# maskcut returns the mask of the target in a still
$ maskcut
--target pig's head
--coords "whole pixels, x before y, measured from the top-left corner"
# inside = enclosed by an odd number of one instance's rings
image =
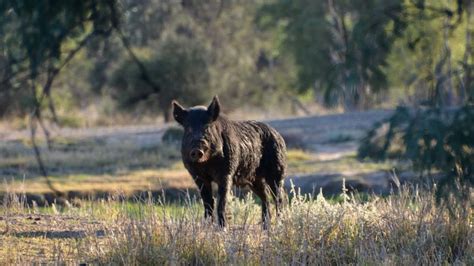
[[[213,156],[222,152],[222,143],[219,125],[216,122],[220,114],[220,104],[217,96],[215,96],[208,107],[202,106],[197,106],[186,109],[176,101],[172,101],[174,119],[184,128],[184,134],[182,142],[182,150],[183,160],[196,163],[203,163],[210,159]]]

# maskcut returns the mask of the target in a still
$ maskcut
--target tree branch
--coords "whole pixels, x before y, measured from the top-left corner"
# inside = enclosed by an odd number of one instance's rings
[[[51,66],[48,68],[47,75],[47,79],[44,86],[43,85],[43,90],[42,95],[40,99],[40,105],[44,97],[47,97],[49,101],[48,104],[49,109],[53,117],[53,122],[57,124],[58,120],[53,101],[52,102],[51,95],[51,88],[55,78],[59,73],[74,57],[85,45],[97,35],[106,35],[110,34],[111,30],[110,29],[106,31],[100,31],[96,30],[90,33],[85,37],[81,40],[75,48],[69,52],[65,59],[59,67],[55,67]]]
[[[128,39],[123,32],[120,26],[119,16],[115,6],[113,5],[113,1],[109,1],[109,6],[111,13],[112,23],[112,27],[116,30],[123,45],[127,51],[132,60],[138,67],[141,73],[143,80],[157,93],[161,92],[161,88],[151,79],[149,74],[145,66],[136,55],[133,51],[131,47],[130,43]]]
[[[38,101],[36,94],[35,82],[32,76],[31,87],[31,91],[34,98],[34,102],[35,104],[29,118],[30,134],[30,138],[35,156],[36,161],[41,174],[45,179],[46,183],[50,190],[54,192],[56,196],[62,196],[61,192],[55,188],[48,176],[46,168],[43,162],[40,150],[36,142],[36,122],[40,124],[44,131],[48,142],[49,142],[49,134],[47,130],[42,122],[42,118],[40,108],[40,101]]]
[[[121,40],[129,55],[134,62],[138,67],[141,73],[141,75],[144,81],[157,93],[158,93],[162,90],[161,89],[156,83],[152,81],[145,66],[136,55],[133,51],[128,40],[121,30],[122,29],[116,28],[117,31]]]
[[[99,34],[108,35],[112,30],[108,30],[106,31],[93,31],[80,41],[76,48],[70,51],[60,66],[55,68],[51,66],[48,70],[46,83],[43,87],[42,94],[38,100],[37,96],[35,84],[36,77],[30,72],[30,76],[32,84],[31,87],[31,92],[33,97],[34,103],[33,109],[30,115],[30,136],[36,160],[41,174],[44,178],[49,188],[58,196],[62,196],[64,194],[56,189],[50,180],[44,163],[42,159],[41,152],[36,142],[36,123],[38,123],[42,129],[45,135],[48,147],[49,149],[51,146],[51,141],[49,132],[44,124],[41,112],[41,104],[45,97],[49,97],[49,107],[53,115],[55,122],[57,122],[57,116],[51,98],[51,88],[55,78],[60,72],[74,57],[93,37]]]

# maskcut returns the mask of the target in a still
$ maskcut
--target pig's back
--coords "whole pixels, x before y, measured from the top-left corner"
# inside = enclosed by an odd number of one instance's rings
[[[283,138],[276,130],[264,123],[255,121],[237,121],[231,122],[234,138],[232,142],[239,149],[234,149],[234,159],[238,160],[238,164],[234,182],[237,186],[252,183],[254,179],[266,174],[269,171],[274,171],[274,168],[285,162],[285,144]]]

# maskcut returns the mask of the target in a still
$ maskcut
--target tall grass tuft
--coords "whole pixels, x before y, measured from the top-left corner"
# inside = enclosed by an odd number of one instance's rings
[[[99,249],[90,249],[91,261],[107,264],[148,265],[165,264],[234,264],[238,265],[259,264],[273,265],[278,264],[403,264],[407,265],[420,264],[474,264],[474,240],[472,210],[456,210],[451,214],[447,207],[436,203],[434,193],[405,187],[396,194],[385,198],[374,196],[369,202],[360,202],[355,196],[347,195],[347,200],[340,203],[328,202],[321,193],[315,197],[300,194],[294,191],[289,204],[267,231],[262,230],[259,221],[259,208],[251,198],[233,200],[230,214],[233,218],[230,226],[225,230],[202,218],[202,210],[197,202],[192,200],[187,202],[186,207],[175,210],[172,216],[166,207],[144,202],[139,208],[143,215],[125,215],[123,210],[108,225],[105,238],[101,242]]]
[[[403,187],[388,197],[372,196],[368,199],[347,193],[343,188],[341,201],[331,201],[326,199],[321,192],[317,195],[303,195],[293,188],[288,203],[278,219],[274,218],[269,230],[263,230],[260,221],[260,208],[250,194],[244,199],[234,198],[229,204],[230,225],[224,230],[211,221],[204,220],[202,204],[190,196],[181,204],[147,200],[126,201],[119,195],[108,200],[82,202],[80,207],[40,208],[27,206],[23,198],[12,193],[6,195],[0,208],[0,264],[14,264],[47,263],[64,264],[79,263],[132,265],[221,264],[243,265],[318,264],[369,264],[408,265],[421,264],[432,265],[451,264],[474,265],[474,237],[472,205],[455,204],[456,197],[441,204],[436,201],[435,192],[414,187]],[[49,237],[46,231],[68,231],[69,236],[62,238]],[[45,231],[44,235],[28,236],[40,229]]]

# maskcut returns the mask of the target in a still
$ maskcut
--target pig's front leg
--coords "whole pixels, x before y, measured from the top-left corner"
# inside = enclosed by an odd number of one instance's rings
[[[230,193],[232,186],[232,177],[231,175],[227,175],[218,185],[218,193],[219,199],[217,212],[218,216],[218,220],[219,224],[221,227],[225,227],[227,222],[226,219],[226,207],[229,196],[230,198]]]
[[[211,218],[212,221],[214,221],[214,213],[213,215],[214,207],[214,198],[212,194],[212,185],[210,181],[208,180],[204,180],[199,177],[195,177],[194,180],[199,189],[201,197],[203,201],[205,211],[204,215],[205,219]]]

